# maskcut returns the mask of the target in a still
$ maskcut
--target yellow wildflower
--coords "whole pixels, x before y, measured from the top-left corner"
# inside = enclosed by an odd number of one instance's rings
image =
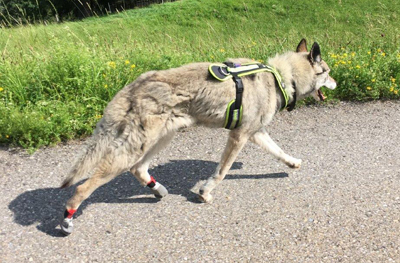
[[[133,69],[137,66],[134,64],[133,63],[130,67],[132,68],[130,69]]]
[[[372,83],[376,82],[376,79],[372,79],[371,82],[374,82]]]
[[[360,65],[356,65],[356,68],[359,69],[362,67]]]
[[[394,93],[396,96],[398,94],[398,90],[395,90]]]
[[[354,52],[352,52],[351,55],[353,57],[357,54]]]
[[[391,77],[391,81],[392,83],[395,83],[396,79],[395,78]],[[1,89],[1,88],[0,88]],[[1,91],[1,90],[0,90]]]
[[[9,135],[6,135],[7,140],[9,137]]]
[[[371,53],[370,51],[367,52],[369,56]]]
[[[377,52],[381,53],[379,52],[381,52],[383,51],[379,48],[378,47]]]
[[[1,86],[0,88],[0,92],[2,92],[4,90]]]
[[[220,49],[220,52],[224,53],[226,51],[224,49]]]
[[[125,60],[125,64],[128,65],[130,64],[130,61],[129,60]]]
[[[392,85],[390,88],[390,92],[393,92],[394,91],[394,87]]]
[[[365,88],[368,90],[369,90],[373,89],[369,86]]]
[[[383,52],[382,51],[381,56],[386,56],[386,54],[387,53]]]
[[[343,56],[345,58],[349,55],[346,53],[344,53]]]
[[[105,83],[104,88],[107,89],[108,87],[107,83],[106,85]]]
[[[108,62],[108,66],[114,69],[116,68],[116,63],[112,61],[110,62]]]

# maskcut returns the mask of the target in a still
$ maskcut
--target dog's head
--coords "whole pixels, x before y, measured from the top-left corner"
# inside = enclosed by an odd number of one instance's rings
[[[308,60],[309,64],[308,67],[311,67],[311,72],[309,72],[309,76],[307,85],[303,85],[300,89],[299,96],[304,97],[311,95],[318,101],[322,100],[323,101],[325,97],[321,90],[320,91],[321,87],[326,87],[330,89],[336,89],[336,81],[329,75],[330,69],[326,62],[321,58],[321,52],[318,43],[314,42],[310,51],[307,50],[307,44],[305,39],[302,39],[298,45],[296,51],[304,59]]]

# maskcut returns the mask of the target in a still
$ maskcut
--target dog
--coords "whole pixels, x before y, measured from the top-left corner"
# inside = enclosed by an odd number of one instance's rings
[[[231,81],[219,81],[210,76],[208,69],[210,63],[192,63],[178,68],[144,73],[133,82],[119,91],[105,109],[103,117],[98,123],[92,137],[88,139],[85,149],[62,184],[62,188],[71,186],[90,174],[90,178],[76,188],[74,195],[67,202],[63,219],[61,223],[61,231],[67,235],[73,231],[72,216],[84,200],[90,196],[97,188],[107,183],[121,173],[129,170],[143,186],[148,186],[157,198],[163,198],[168,192],[165,187],[154,179],[148,172],[151,158],[169,143],[176,132],[183,128],[195,125],[201,125],[213,128],[222,128],[225,122],[227,105],[235,96],[235,83]],[[230,131],[228,141],[220,162],[215,172],[199,190],[199,199],[203,202],[212,202],[211,192],[224,178],[238,154],[248,140],[257,144],[287,165],[292,168],[300,168],[302,161],[285,153],[270,137],[265,128],[280,109],[284,102],[283,92],[278,86],[274,75],[269,72],[262,72],[242,77],[244,89],[242,99],[243,113],[241,125]],[[268,64],[277,70],[281,75],[288,101],[292,104],[297,101],[312,95],[317,101],[326,99],[320,89],[324,86],[330,89],[336,88],[336,81],[329,75],[330,69],[321,56],[320,46],[315,42],[308,52],[306,40],[302,38],[295,52],[291,51],[276,56],[268,60]],[[248,59],[230,60],[237,63],[252,62]]]

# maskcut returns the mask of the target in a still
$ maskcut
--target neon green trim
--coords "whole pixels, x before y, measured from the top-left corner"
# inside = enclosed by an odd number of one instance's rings
[[[225,128],[227,124],[228,124],[229,116],[229,110],[233,103],[235,103],[235,99],[233,100],[228,104],[226,112],[226,117],[224,125]]]
[[[242,120],[243,112],[243,107],[241,104],[240,110],[237,109],[233,110],[232,122],[231,123],[230,127],[226,127],[228,123],[229,119],[229,116],[230,108],[235,102],[235,100],[232,100],[228,105],[227,107],[226,114],[225,122],[223,127],[231,130],[235,128],[235,127],[238,122],[238,126],[240,126]]]
[[[277,80],[279,87],[280,88],[285,100],[285,107],[281,108],[283,109],[287,107],[289,99],[287,94],[285,90],[282,85],[282,78],[280,74],[279,74],[275,68],[271,67],[269,67],[271,70],[271,74],[272,72]]]
[[[239,121],[239,125],[237,126],[240,126],[242,121],[243,111],[243,107],[241,104],[240,110]]]
[[[282,78],[278,71],[274,68],[270,66],[266,66],[266,68],[262,68],[254,70],[249,72],[245,72],[241,74],[239,72],[238,76],[240,77],[249,75],[262,72],[269,72],[273,74],[277,80],[279,87],[284,97],[285,103],[285,108],[287,107],[288,103],[289,100],[288,95],[282,85],[283,81],[282,82]],[[241,69],[243,66],[242,67],[238,67],[237,69]],[[251,70],[249,69],[242,69],[245,70]],[[250,66],[246,66],[244,67],[248,67]],[[257,68],[259,67],[257,66],[256,66]]]
[[[218,77],[216,76],[218,75],[215,75],[212,69],[213,66],[222,66],[218,64],[210,64],[208,70],[209,68],[209,72],[213,75],[212,76],[218,80],[223,81],[227,81],[225,80],[230,79],[233,77],[230,75],[226,76],[226,78],[222,79]]]
[[[208,68],[210,73],[211,73],[213,77],[220,81],[225,81],[232,78],[232,75],[226,75],[225,78],[220,78],[216,75],[214,73],[212,69],[213,66],[220,67],[222,66],[223,68],[224,66],[227,67],[225,65],[215,64],[210,64]]]
[[[283,84],[282,78],[278,71],[274,68],[270,66],[265,66],[265,68],[259,68],[258,64],[262,64],[258,62],[250,62],[241,65],[240,67],[234,68],[230,68],[225,65],[217,64],[210,64],[209,68],[209,72],[218,80],[225,81],[232,78],[232,75],[228,75],[222,79],[216,76],[212,70],[212,66],[222,67],[226,67],[227,72],[235,74],[239,77],[250,75],[257,73],[264,72],[269,72],[273,74],[277,81],[280,89],[283,95],[285,101],[285,105],[282,109],[286,108],[288,104],[289,100],[288,95],[285,90],[282,84]],[[235,100],[234,100],[229,103],[227,110],[228,110],[226,118],[224,128],[228,121],[229,108]],[[242,114],[242,107],[239,112],[240,116],[239,117],[239,122],[241,122]],[[249,72],[242,72],[247,71]]]
[[[233,113],[232,122],[229,128],[230,130],[234,129],[235,125],[236,126],[238,119],[238,110],[236,109],[232,111],[234,112]]]

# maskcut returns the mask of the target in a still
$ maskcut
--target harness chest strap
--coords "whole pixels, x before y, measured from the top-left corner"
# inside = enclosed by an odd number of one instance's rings
[[[224,126],[227,129],[233,129],[239,127],[241,123],[242,117],[242,95],[244,87],[242,82],[241,77],[262,72],[269,72],[273,74],[283,95],[285,103],[281,109],[288,108],[288,110],[292,110],[294,108],[294,104],[292,103],[288,106],[288,96],[285,90],[284,84],[280,75],[275,68],[258,63],[236,64],[229,62],[224,62],[225,65],[217,64],[211,64],[209,67],[209,71],[214,78],[221,81],[225,81],[232,78],[234,79],[236,90],[236,99],[232,101],[228,104],[226,114],[226,118]]]
[[[233,100],[228,104],[226,113],[226,117],[225,121],[224,126],[227,129],[233,129],[239,127],[241,123],[242,119],[243,108],[242,105],[242,97],[244,88],[243,83],[241,78],[234,74],[233,79],[235,83],[236,91],[236,99]]]

